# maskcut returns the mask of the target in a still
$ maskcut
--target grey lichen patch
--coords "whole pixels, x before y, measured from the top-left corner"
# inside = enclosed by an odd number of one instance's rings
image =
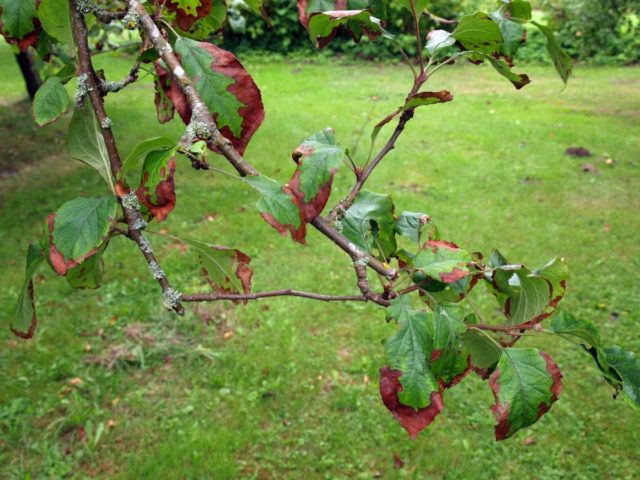
[[[108,92],[117,92],[121,90],[126,86],[124,80],[119,80],[121,81],[104,81],[101,83],[101,87],[103,91]]]
[[[148,240],[147,238],[142,235],[141,235],[139,244],[142,251],[149,254],[153,253],[153,249],[151,244]]]
[[[140,20],[139,14],[135,10],[131,8],[127,12],[127,14],[123,17],[122,22],[125,28],[130,30],[134,30],[138,27]]]
[[[111,128],[113,124],[112,120],[108,117],[106,117],[102,119],[101,124],[102,129],[107,129]]]
[[[363,256],[358,259],[354,261],[354,265],[357,266],[361,266],[365,267],[369,264],[369,260],[370,261],[368,256]]]
[[[79,104],[83,101],[83,98],[91,91],[91,87],[88,84],[88,79],[89,77],[87,73],[83,73],[78,76],[78,83],[75,98],[76,103]]]
[[[342,233],[344,228],[343,222],[341,220],[337,219],[333,224],[333,228],[339,233]]]
[[[187,126],[185,133],[182,138],[182,144],[189,148],[198,140],[206,140],[210,139],[212,135],[209,126],[204,122],[196,120],[192,120]]]
[[[152,275],[154,279],[159,280],[165,278],[166,278],[165,272],[162,269],[156,262],[152,260],[149,264],[149,268]]]
[[[181,299],[182,294],[178,291],[172,288],[169,288],[164,291],[164,300],[163,304],[166,309],[171,310],[178,306]]]
[[[123,208],[128,210],[132,210],[138,212],[140,211],[140,207],[136,193],[134,191],[130,191],[130,192],[120,197]]]
[[[75,4],[77,9],[82,15],[86,15],[90,13],[93,13],[97,8],[93,3],[91,0],[75,0]]]
[[[131,226],[132,230],[139,231],[144,230],[148,225],[146,221],[145,221],[140,217],[138,217],[134,224]]]

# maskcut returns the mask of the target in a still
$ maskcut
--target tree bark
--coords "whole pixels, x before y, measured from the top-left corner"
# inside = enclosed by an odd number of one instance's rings
[[[22,73],[30,99],[33,100],[37,91],[42,84],[42,81],[39,74],[35,68],[33,56],[33,53],[28,50],[24,52],[20,52],[15,55],[18,64]]]

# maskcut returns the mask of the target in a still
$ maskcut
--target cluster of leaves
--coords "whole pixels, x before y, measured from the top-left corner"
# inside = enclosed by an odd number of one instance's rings
[[[409,61],[415,84],[401,105],[373,127],[369,157],[361,166],[338,144],[334,131],[327,128],[304,140],[292,153],[295,168],[286,184],[259,174],[242,178],[259,193],[257,207],[262,217],[281,234],[306,245],[306,230],[327,208],[335,175],[343,164],[355,174],[358,186],[352,199],[332,211],[333,226],[355,251],[367,254],[354,260],[357,268],[375,259],[394,269],[378,302],[387,308],[387,320],[398,324],[397,333],[385,342],[386,365],[381,369],[380,392],[385,405],[413,437],[429,425],[444,408],[444,392],[474,372],[487,379],[495,398],[496,439],[505,439],[538,421],[560,396],[562,375],[555,361],[543,351],[515,346],[525,332],[545,332],[571,338],[584,346],[611,385],[633,406],[640,407],[640,360],[620,348],[603,345],[594,327],[567,314],[553,316],[566,291],[568,269],[563,259],[555,259],[535,271],[508,261],[497,251],[486,257],[440,238],[439,232],[427,213],[404,211],[397,215],[390,195],[362,190],[366,175],[384,155],[371,160],[376,141],[384,127],[397,119],[400,133],[418,108],[453,101],[449,91],[422,91],[423,84],[441,67],[462,58],[476,64],[486,62],[519,89],[530,83],[528,76],[512,72],[513,58],[523,40],[525,24],[531,23],[547,37],[547,49],[564,83],[571,73],[571,63],[548,28],[531,20],[531,4],[522,0],[503,1],[492,15],[480,12],[462,17],[451,30],[433,30],[423,37],[419,25],[429,3],[425,0],[398,0],[417,26],[419,73]],[[149,221],[162,222],[175,208],[177,159],[180,155],[202,168],[208,151],[219,154],[223,145],[241,155],[265,117],[259,88],[235,55],[203,40],[223,26],[229,6],[224,0],[165,0],[145,6],[166,28],[163,34],[181,62],[172,68],[161,52],[148,48],[148,33],[143,28],[138,62],[153,64],[155,75],[155,104],[159,122],[168,122],[177,112],[187,128],[183,139],[151,138],[137,145],[117,167],[104,139],[112,121],[96,112],[86,95],[120,90],[125,85],[107,81],[100,73],[88,83],[87,65],[81,65],[75,108],[68,135],[69,155],[98,171],[109,191],[101,198],[80,198],[66,203],[46,218],[42,241],[29,247],[25,280],[10,328],[25,339],[34,335],[36,323],[32,277],[45,261],[74,288],[98,288],[104,271],[102,257],[113,235],[126,235],[136,241],[148,261],[152,276],[161,281],[166,275],[152,257],[152,246],[143,234]],[[41,126],[57,120],[70,106],[64,84],[75,76],[69,7],[67,0],[19,0],[10,2],[0,0],[3,35],[23,49],[46,38],[50,63],[55,57],[62,66],[49,77],[34,101],[34,117]],[[341,36],[381,38],[403,47],[364,0],[297,0],[297,12],[313,44],[322,48]],[[236,294],[235,299],[248,301],[252,277],[249,256],[239,250],[185,239],[196,250],[206,282],[219,294]],[[481,283],[498,304],[499,318],[484,318],[468,298]],[[216,143],[197,113],[206,107],[228,144]],[[165,307],[173,308],[182,295],[165,288]],[[83,1],[85,18],[104,16],[104,11]],[[139,19],[129,11],[121,20],[126,28],[137,28]],[[193,104],[184,85],[193,86],[203,105]],[[244,1],[250,9],[264,15],[260,0]],[[553,315],[551,326],[547,331],[541,324]]]

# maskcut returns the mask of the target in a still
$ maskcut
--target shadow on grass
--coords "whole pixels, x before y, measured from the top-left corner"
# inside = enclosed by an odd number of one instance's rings
[[[37,127],[32,115],[31,102],[26,99],[7,105],[0,105],[0,139],[2,139],[2,155],[0,155],[0,179],[16,174],[25,164],[33,164],[44,158],[65,152],[65,133],[67,129],[70,116],[69,114],[54,124],[44,127]]]

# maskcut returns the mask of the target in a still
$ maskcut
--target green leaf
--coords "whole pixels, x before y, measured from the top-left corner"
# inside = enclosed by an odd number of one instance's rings
[[[408,212],[402,212],[399,217],[394,227],[396,232],[397,233],[410,239],[415,242],[420,243],[425,227],[430,230],[430,237],[433,235],[437,235],[437,227],[433,224],[430,216],[424,213]]]
[[[41,0],[37,12],[43,29],[52,37],[61,42],[69,45],[73,45],[73,36],[71,26],[69,4],[69,0]]]
[[[473,260],[470,254],[453,243],[437,240],[427,241],[422,250],[416,255],[413,265],[415,269],[436,280],[447,284],[456,282],[470,275],[470,271],[467,264]]]
[[[207,106],[215,117],[218,128],[228,127],[235,137],[240,137],[242,133],[243,118],[238,110],[246,106],[230,91],[230,87],[236,83],[235,79],[213,69],[216,59],[210,51],[203,47],[204,44],[181,36],[175,43],[176,52],[180,55],[183,66],[186,72],[194,82],[194,86]]]
[[[111,172],[111,166],[99,123],[90,102],[85,102],[84,107],[76,107],[69,129],[68,138],[68,149],[71,156],[95,169],[105,180],[109,186],[112,192],[115,192],[114,181]]]
[[[522,349],[508,348],[503,350],[496,369],[490,378],[490,386],[495,396],[495,403],[492,409],[498,423],[496,427],[496,440],[503,440],[510,437],[518,431],[536,423],[539,418],[550,409],[553,403],[557,400],[562,388],[562,375],[554,361],[547,354],[536,349]]]
[[[175,166],[175,156],[177,147],[175,145],[168,148],[152,150],[148,152],[143,164],[140,185],[136,191],[139,200],[159,222],[164,220],[174,208],[176,203],[176,198],[174,182]]]
[[[495,58],[492,56],[484,56],[489,60],[491,64],[498,73],[509,80],[515,87],[516,89],[520,89],[527,85],[531,82],[529,77],[525,74],[517,74],[511,70],[509,66],[503,61]]]
[[[640,408],[640,358],[631,352],[625,351],[617,346],[612,347],[605,347],[604,350],[609,367],[615,371],[621,380],[621,388],[624,400],[631,406],[635,408]]]
[[[157,137],[145,140],[136,145],[130,152],[125,159],[122,165],[121,176],[123,176],[130,172],[139,168],[140,163],[144,161],[151,152],[158,151],[165,151],[176,147],[176,143],[165,137]]]
[[[368,191],[361,191],[354,203],[347,211],[342,221],[342,234],[359,248],[372,253],[374,246],[383,258],[389,258],[397,248],[394,229],[395,225],[394,206],[390,196],[375,193]]]
[[[257,204],[257,206],[263,218],[284,236],[288,230],[293,240],[302,244],[306,244],[305,238],[306,234],[306,225],[301,216],[301,213],[290,192],[285,192],[281,184],[274,180],[261,174],[260,176],[246,177],[242,180],[260,192],[261,197]]]
[[[437,92],[421,92],[408,97],[403,108],[405,110],[421,106],[425,106],[440,103],[444,103],[452,101],[453,97],[450,92],[445,90]]]
[[[72,288],[81,289],[96,289],[100,287],[104,273],[104,267],[103,254],[108,244],[104,243],[99,249],[97,253],[75,267],[68,270],[66,274],[66,279],[68,283]]]
[[[499,27],[487,14],[481,12],[477,12],[472,15],[464,16],[460,21],[456,29],[453,31],[452,36],[464,46],[466,50],[474,51],[489,54],[495,53],[499,51],[503,40]]]
[[[455,44],[456,40],[451,33],[444,30],[433,30],[428,33],[427,38],[427,42],[426,47],[430,55],[432,56],[436,53],[441,50],[452,46]]]
[[[429,0],[397,0],[397,3],[402,6],[411,11],[415,8],[418,18],[422,15],[424,11],[427,7],[429,3]],[[411,5],[413,1],[413,6]]]
[[[532,7],[529,1],[521,0],[511,0],[504,3],[504,16],[515,22],[520,22],[525,23],[531,20],[532,16]]]
[[[366,33],[370,38],[374,38],[382,32],[380,20],[375,17],[368,10],[332,10],[327,12],[317,13],[312,15],[309,22],[308,31],[312,42],[318,47],[322,48],[328,44],[334,37],[338,29],[342,26],[348,29],[356,41],[359,41],[363,33]]]
[[[576,338],[580,341],[594,347],[600,346],[601,342],[600,335],[596,327],[589,322],[577,318],[573,315],[562,310],[552,317],[552,321],[548,329],[556,334],[570,336]]]
[[[427,324],[429,316],[422,312],[412,311],[405,295],[392,300],[388,315],[397,321],[400,327],[398,332],[385,342],[385,351],[387,363],[391,368],[402,372],[400,379],[403,389],[398,396],[401,403],[417,410],[429,406],[431,402],[431,393],[439,391],[439,385],[427,368],[427,353],[431,340],[428,335]]]
[[[502,349],[494,342],[489,339],[486,335],[476,331],[471,330],[466,332],[462,335],[462,340],[467,350],[469,351],[473,365],[480,369],[484,369],[489,368],[498,362],[502,353]]]
[[[306,204],[312,201],[323,187],[330,184],[334,173],[341,164],[344,157],[344,149],[337,146],[334,131],[329,127],[308,138],[294,151],[292,156],[298,165],[298,180],[297,187],[302,193],[302,199]]]
[[[558,73],[566,85],[572,72],[573,62],[570,56],[559,45],[552,31],[549,27],[545,26],[533,21],[532,24],[536,26],[543,33],[547,40],[547,49]]]
[[[202,267],[202,271],[213,290],[219,293],[250,293],[251,289],[251,279],[253,274],[252,270],[248,266],[251,261],[250,257],[238,250],[222,246],[218,246],[191,240],[183,240],[197,249],[200,262]]]
[[[33,277],[44,259],[42,251],[36,244],[30,244],[28,249],[26,265],[25,278],[13,315],[10,328],[14,334],[21,338],[26,339],[32,338],[35,332],[37,322],[34,297]]]
[[[32,32],[36,29],[34,22],[37,16],[35,5],[35,0],[0,0],[0,7],[1,13],[0,18],[3,33],[13,38],[20,39]]]
[[[56,272],[61,275],[66,275],[67,271],[86,260],[97,253],[106,240],[111,226],[115,220],[117,203],[114,197],[103,197],[99,198],[79,198],[66,203],[57,211],[49,222],[50,244],[49,259]]]
[[[36,122],[40,127],[55,121],[66,112],[69,106],[69,99],[67,91],[61,81],[56,75],[48,78],[36,93],[33,104],[33,111]]]

